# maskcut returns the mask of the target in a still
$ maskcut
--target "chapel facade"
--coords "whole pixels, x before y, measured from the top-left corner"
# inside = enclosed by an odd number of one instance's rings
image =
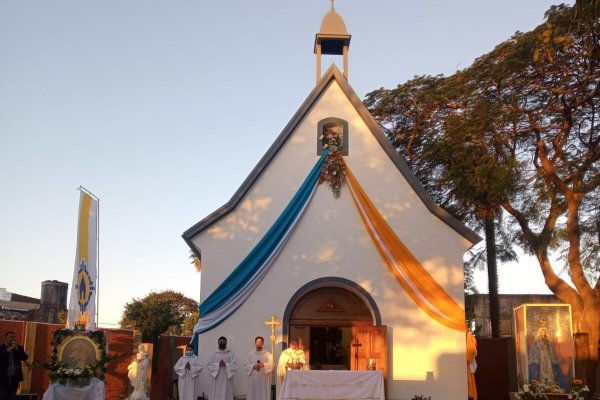
[[[203,362],[216,345],[218,336],[226,336],[241,365],[257,334],[265,337],[265,349],[271,351],[270,330],[264,323],[273,315],[283,323],[276,329],[275,360],[293,339],[297,339],[307,355],[312,370],[363,370],[373,367],[384,372],[387,399],[409,399],[418,394],[451,400],[467,398],[467,383],[465,354],[463,253],[481,239],[435,204],[392,146],[349,84],[348,51],[351,37],[341,16],[332,8],[324,17],[314,45],[317,84],[293,117],[229,202],[186,231],[182,237],[203,262],[200,316],[194,339]],[[337,55],[343,59],[343,71],[332,65],[322,73],[321,54]],[[246,381],[241,369],[234,379],[235,393],[243,395]],[[343,180],[329,179],[324,172],[333,166],[342,168]],[[332,144],[336,145],[343,164],[328,162]],[[338,142],[327,141],[331,133]],[[337,188],[329,182],[341,182]],[[206,374],[202,383],[208,385]]]

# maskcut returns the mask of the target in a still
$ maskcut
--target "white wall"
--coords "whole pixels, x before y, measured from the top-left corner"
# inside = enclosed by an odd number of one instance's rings
[[[245,394],[246,378],[241,368],[257,334],[268,338],[270,331],[263,324],[273,313],[281,319],[291,296],[306,283],[324,276],[335,276],[352,280],[368,291],[379,307],[383,324],[388,325],[388,343],[390,366],[388,373],[387,397],[391,399],[410,399],[416,394],[431,395],[433,399],[466,399],[466,370],[464,334],[444,327],[431,319],[412,302],[389,272],[371,241],[345,186],[339,199],[334,199],[329,188],[323,185],[317,191],[296,230],[262,283],[246,302],[226,322],[199,337],[200,357],[204,362],[221,335],[228,336],[230,348],[237,354],[240,371],[235,377],[235,394]],[[453,298],[463,305],[463,284],[462,255],[470,244],[439,219],[429,212],[379,145],[335,81],[325,91],[308,113],[236,210],[193,239],[202,252],[203,267],[202,298],[206,298],[254,246],[279,215],[316,162],[316,129],[318,121],[327,117],[339,117],[349,122],[349,154],[345,160],[369,196],[405,244]],[[278,358],[282,338],[278,335],[276,352]],[[203,373],[203,383],[207,389],[208,374]],[[270,350],[270,342],[267,338],[266,348]]]

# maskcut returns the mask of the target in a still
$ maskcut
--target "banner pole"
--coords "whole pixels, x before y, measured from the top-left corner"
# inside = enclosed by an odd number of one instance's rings
[[[96,249],[97,253],[96,262],[96,281],[95,288],[96,286],[95,300],[95,304],[96,314],[95,312],[96,329],[98,329],[99,319],[99,266],[100,262],[99,241],[99,215],[100,211],[99,202],[99,198],[86,188],[80,185],[78,189],[83,191],[92,197],[97,201],[98,207],[96,219]]]

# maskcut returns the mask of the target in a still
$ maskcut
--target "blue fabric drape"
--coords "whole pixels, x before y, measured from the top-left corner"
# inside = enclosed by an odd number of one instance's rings
[[[279,251],[283,242],[287,239],[310,199],[317,185],[321,169],[329,151],[325,151],[310,172],[304,182],[275,222],[251,251],[231,273],[200,306],[200,319],[194,330],[194,342],[196,342],[197,334],[212,329],[234,312],[251,293],[261,280],[274,258],[274,254]]]

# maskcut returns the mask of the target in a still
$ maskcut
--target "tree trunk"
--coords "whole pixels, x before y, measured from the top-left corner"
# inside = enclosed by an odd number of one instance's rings
[[[496,258],[496,246],[495,235],[494,218],[493,214],[485,217],[485,231],[486,243],[487,261],[488,283],[489,297],[490,317],[492,333],[492,338],[500,338],[499,300],[498,295],[498,276]]]
[[[597,380],[598,372],[598,349],[600,337],[598,327],[600,323],[600,302],[594,302],[594,304],[585,304],[581,317],[581,322],[576,324],[576,333],[579,328],[587,335],[588,341],[588,346],[586,360],[585,359],[587,365],[584,371],[582,371],[586,376],[580,375],[578,376],[583,379],[594,393],[599,388]],[[579,375],[579,371],[574,371]]]

